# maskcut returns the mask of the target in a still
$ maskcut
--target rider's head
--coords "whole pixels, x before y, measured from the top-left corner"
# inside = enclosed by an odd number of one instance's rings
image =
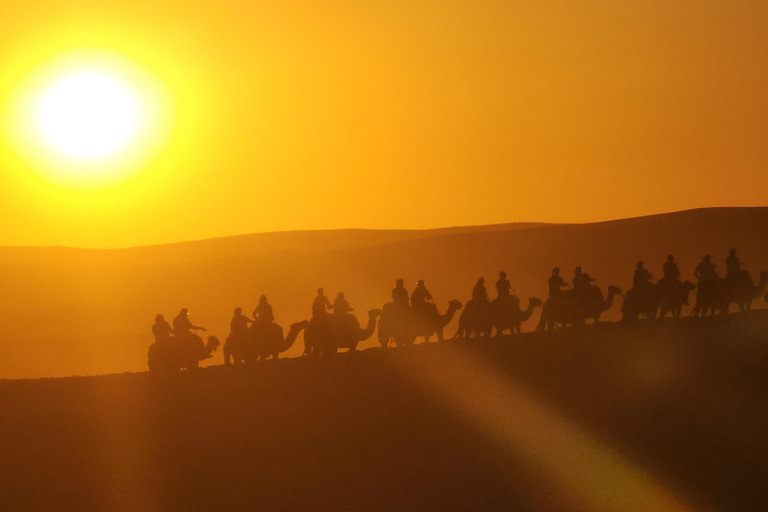
[[[262,304],[267,303],[267,299],[266,295],[261,295],[259,299],[259,303]]]
[[[417,286],[422,286],[424,285],[424,281],[425,280],[421,279],[417,281]]]
[[[670,254],[670,256],[669,254],[667,260],[671,262],[672,261],[674,260],[674,256]]]
[[[155,318],[155,322],[159,322],[157,323],[164,321],[164,318],[162,314],[157,314]]]
[[[583,270],[581,266],[577,266],[575,269],[575,272],[576,274],[580,274],[582,271]]]
[[[404,285],[404,279],[400,278],[401,279],[397,279],[396,284],[396,286],[400,287]]]
[[[319,295],[323,295],[324,293],[324,289],[322,288],[318,288],[317,290],[317,294]]]
[[[729,254],[733,256],[734,255],[736,254],[736,250],[735,248],[731,248],[729,252]]]
[[[505,271],[501,271],[499,275],[501,279],[506,278],[506,273]]]
[[[186,308],[182,308],[180,312],[180,315],[183,316],[187,316],[188,314],[188,309]]]
[[[477,282],[480,285],[484,284],[484,282],[485,282],[483,277],[480,277]]]
[[[240,307],[236,307],[234,310],[234,315],[236,316],[240,316],[242,313],[242,309]]]
[[[553,267],[552,275],[554,276],[559,275],[560,270],[559,267],[555,267],[554,269]]]
[[[709,256],[708,254],[703,257],[703,261],[708,262],[709,262],[711,258],[710,259],[710,254]]]
[[[643,268],[644,265],[642,260],[641,260],[637,262],[636,267],[639,268]]]

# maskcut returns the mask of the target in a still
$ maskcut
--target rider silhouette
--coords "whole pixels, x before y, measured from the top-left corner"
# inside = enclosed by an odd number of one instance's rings
[[[401,278],[396,281],[396,286],[392,289],[391,296],[394,303],[400,306],[408,306],[409,302],[408,293],[404,286],[404,280]]]
[[[679,280],[680,276],[680,272],[677,264],[674,260],[674,256],[670,254],[667,259],[663,266],[663,279],[671,281]]]
[[[257,317],[259,321],[268,322],[273,322],[274,320],[272,306],[268,303],[266,295],[261,295],[259,301],[259,302],[254,312],[254,317]]]
[[[511,287],[510,283],[505,272],[501,271],[499,275],[499,278],[495,284],[496,291],[497,293],[497,297],[505,297],[510,295]]]
[[[480,277],[477,282],[472,291],[472,300],[476,302],[488,302],[488,296],[486,288],[484,284],[485,282],[484,278]]]
[[[736,255],[736,250],[737,249],[733,248],[729,250],[729,255],[726,259],[726,279],[733,280],[737,280],[741,275],[741,264],[740,260]]]
[[[188,318],[188,309],[183,307],[173,321],[173,330],[177,339],[188,339],[193,335],[191,331],[194,330],[199,330],[206,331],[206,328],[193,325]]]
[[[337,296],[333,304],[333,311],[334,315],[340,316],[345,315],[354,310],[350,307],[344,296],[344,292],[338,292]]]
[[[432,297],[429,291],[425,288],[424,280],[419,280],[415,289],[411,297],[411,304],[413,308],[418,309],[425,309],[426,305],[426,301],[431,301]]]
[[[694,272],[694,276],[699,280],[699,285],[703,282],[708,282],[714,280],[717,276],[715,268],[716,266],[711,261],[710,255],[707,254],[703,257],[701,262],[697,266]]]
[[[254,321],[242,314],[242,310],[240,307],[236,307],[234,311],[234,315],[230,323],[230,333],[232,337],[241,338],[247,333],[248,329],[248,323],[252,323]]]
[[[636,267],[633,278],[633,286],[638,289],[642,288],[646,288],[650,283],[652,278],[652,274],[645,268],[643,261],[637,261]]]
[[[555,267],[552,272],[551,276],[548,281],[549,293],[549,298],[558,297],[562,292],[561,288],[568,286],[568,282],[567,284],[560,275],[560,269],[557,267]]]
[[[324,288],[317,288],[317,295],[313,301],[312,310],[312,314],[313,318],[323,317],[327,312],[332,307],[328,298],[324,294]]]
[[[581,266],[576,266],[575,273],[572,281],[573,285],[573,289],[577,291],[583,291],[589,289],[590,283],[595,281],[588,274],[584,272]]]
[[[173,332],[172,328],[164,318],[162,314],[158,314],[155,318],[155,322],[152,326],[152,331],[154,336],[157,343],[162,343],[167,342],[171,340],[171,336]]]

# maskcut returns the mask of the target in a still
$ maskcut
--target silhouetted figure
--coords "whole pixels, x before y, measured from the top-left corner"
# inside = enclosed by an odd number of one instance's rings
[[[408,293],[404,285],[404,280],[401,278],[396,281],[395,287],[394,287],[391,292],[392,301],[399,306],[409,306],[409,300]]]
[[[633,281],[633,286],[638,289],[643,289],[648,288],[652,278],[652,274],[645,268],[643,261],[638,261],[634,272]]]
[[[694,276],[699,280],[699,285],[703,282],[708,282],[713,280],[716,278],[716,274],[715,265],[711,261],[710,255],[705,255],[702,260],[697,266],[694,272]]]
[[[154,336],[157,343],[162,343],[170,341],[173,331],[171,327],[161,314],[157,314],[155,318],[155,322],[152,326],[152,331]]]
[[[734,281],[738,280],[741,276],[741,268],[742,264],[739,259],[736,255],[736,250],[737,249],[733,248],[729,250],[729,255],[726,259],[726,279]]]
[[[254,315],[259,321],[266,322],[274,322],[274,317],[272,307],[268,302],[266,295],[260,296],[258,305],[254,311]]]
[[[478,302],[488,302],[488,296],[486,288],[484,284],[485,282],[484,278],[480,277],[477,282],[472,291],[472,300]]]
[[[549,293],[549,298],[555,298],[560,296],[562,292],[562,288],[568,286],[568,282],[567,284],[560,275],[560,269],[557,267],[555,267],[552,272],[551,276],[548,281]]]
[[[183,308],[173,321],[173,330],[177,339],[191,339],[197,336],[191,332],[193,330],[198,330],[207,331],[204,327],[195,326],[190,321],[188,317],[188,312],[187,308]]]
[[[254,321],[242,314],[242,309],[238,306],[234,311],[234,315],[230,323],[230,335],[240,339],[245,336],[248,331],[248,323],[252,323]]]
[[[680,279],[680,272],[677,264],[674,260],[674,255],[669,255],[666,261],[663,266],[663,279],[672,281],[676,281]]]
[[[425,285],[424,280],[419,280],[415,289],[411,297],[411,304],[414,309],[422,311],[426,309],[426,301],[432,301],[432,296],[430,292],[426,289]]]
[[[581,266],[576,266],[575,273],[572,281],[573,285],[573,289],[578,292],[588,290],[591,282],[595,281],[588,274],[584,272]]]
[[[334,315],[342,316],[347,314],[353,311],[353,308],[350,307],[344,296],[344,292],[338,292],[337,296],[334,301],[333,306],[333,311]]]
[[[500,298],[509,296],[511,292],[511,285],[509,281],[505,272],[501,271],[499,275],[499,278],[495,284],[497,295]]]
[[[324,288],[317,288],[317,295],[313,301],[312,310],[312,314],[313,318],[317,318],[322,317],[327,314],[327,310],[332,308],[329,300],[324,294]]]

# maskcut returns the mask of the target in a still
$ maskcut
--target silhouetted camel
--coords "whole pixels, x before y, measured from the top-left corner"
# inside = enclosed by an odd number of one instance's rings
[[[396,347],[413,344],[417,337],[423,336],[427,343],[433,334],[437,335],[438,341],[443,341],[443,330],[452,319],[456,311],[462,308],[462,303],[456,300],[451,300],[445,313],[441,315],[438,310],[436,304],[426,303],[421,310],[405,304],[400,305],[393,302],[388,302],[383,306],[378,328],[378,336],[381,346],[386,348],[390,341],[394,341]]]
[[[359,343],[371,337],[376,327],[376,322],[381,313],[380,309],[368,310],[368,324],[365,329],[361,328],[359,322],[353,314],[326,314],[312,319],[306,328],[304,335],[305,349],[303,353],[307,355],[320,353],[327,354],[335,354],[339,348],[347,348],[354,351]]]
[[[199,336],[193,335],[180,338],[172,338],[167,341],[152,344],[149,348],[148,357],[148,366],[151,373],[175,373],[184,368],[192,370],[197,368],[200,361],[211,357],[220,344],[219,340],[214,336],[208,336],[205,345]]]
[[[309,322],[304,321],[291,324],[288,334],[284,337],[282,327],[272,321],[258,320],[250,326],[246,337],[242,340],[234,340],[229,337],[225,342],[223,349],[225,364],[229,364],[231,358],[236,364],[242,362],[254,362],[258,359],[264,360],[271,356],[276,360],[280,353],[287,351],[292,347],[299,333],[306,328]]]
[[[592,319],[594,324],[598,323],[602,313],[612,307],[615,295],[621,295],[621,290],[613,285],[608,286],[608,297],[604,299],[601,291],[597,286],[591,285],[585,290],[581,291],[572,289],[563,293],[559,297],[547,299],[544,303],[541,318],[536,330],[552,330],[557,323],[562,325],[571,324],[578,326],[583,325],[587,319]]]
[[[471,299],[467,304],[459,318],[459,326],[457,332],[452,338],[476,338],[481,336],[490,337],[492,333],[493,323],[493,314],[491,301]]]
[[[696,288],[695,284],[689,281],[682,282],[666,280],[661,280],[655,284],[648,284],[645,289],[638,289],[634,288],[628,291],[622,303],[622,321],[627,322],[637,320],[641,315],[647,318],[662,318],[671,312],[674,318],[681,317],[682,306],[687,303],[690,291]]]
[[[726,279],[719,277],[710,280],[707,285],[699,290],[693,315],[701,314],[703,316],[710,311],[714,314],[718,313],[723,315],[727,314],[731,303],[735,303],[741,311],[749,310],[753,300],[760,296],[768,283],[768,271],[761,272],[759,283],[755,285],[748,271],[742,271],[739,279]]]
[[[492,325],[496,330],[496,334],[500,335],[508,328],[511,334],[519,334],[521,331],[521,323],[529,319],[532,315],[534,309],[539,306],[542,306],[542,301],[534,297],[529,298],[527,308],[523,311],[519,305],[519,301],[512,295],[507,297],[498,297],[491,302],[491,319]]]

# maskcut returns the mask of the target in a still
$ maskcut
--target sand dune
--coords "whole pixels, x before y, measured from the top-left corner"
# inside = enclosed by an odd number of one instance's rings
[[[697,210],[583,225],[507,225],[423,231],[337,231],[263,234],[153,247],[110,250],[47,248],[0,248],[0,316],[6,341],[6,356],[0,360],[0,377],[11,378],[94,374],[145,370],[147,346],[151,343],[150,324],[158,311],[172,318],[181,307],[189,307],[192,321],[224,339],[233,307],[239,306],[251,312],[260,294],[267,294],[281,325],[308,318],[316,287],[323,286],[329,296],[342,289],[359,315],[386,302],[395,278],[404,277],[410,291],[416,280],[423,277],[442,311],[452,297],[466,302],[477,278],[485,275],[490,293],[499,270],[506,270],[519,297],[546,296],[546,280],[553,266],[560,266],[567,280],[578,263],[605,289],[610,283],[625,289],[629,287],[635,262],[641,258],[657,276],[668,253],[676,254],[684,278],[691,279],[694,266],[706,252],[722,267],[729,248],[734,245],[753,274],[768,267],[768,208],[725,208]],[[301,337],[287,356],[301,354]],[[605,318],[616,319],[619,303]],[[531,329],[538,317],[538,311],[525,328]],[[373,338],[360,348],[377,345]],[[450,325],[446,331],[452,336],[456,325]]]

